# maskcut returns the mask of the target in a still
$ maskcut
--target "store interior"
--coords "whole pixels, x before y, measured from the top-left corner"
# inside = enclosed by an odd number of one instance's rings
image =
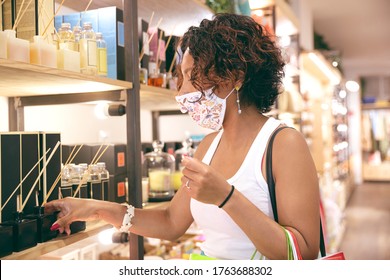
[[[12,189],[6,189],[6,170],[0,170],[2,224],[10,217],[4,214],[25,206],[29,209],[61,192],[66,180],[64,167],[78,148],[82,151],[72,159],[74,164],[104,161],[110,174],[105,199],[122,203],[127,201],[144,208],[165,207],[179,186],[175,185],[175,174],[180,176],[179,163],[181,154],[195,149],[201,139],[211,131],[199,127],[186,115],[179,113],[175,98],[175,81],[171,74],[175,60],[173,48],[175,38],[179,38],[189,26],[198,24],[201,19],[212,17],[216,10],[224,7],[210,5],[219,1],[178,0],[160,1],[154,0],[130,1],[124,4],[120,0],[68,1],[40,1],[26,8],[18,0],[0,1],[0,145],[1,166],[10,160],[5,151],[7,140],[17,139],[21,148],[27,137],[45,145],[37,149],[35,159],[45,158],[41,164],[42,172],[35,171],[42,198],[20,191],[21,206]],[[351,29],[335,31],[344,27],[343,17],[356,25],[349,17],[360,18],[354,12],[375,12],[381,15],[390,5],[385,1],[331,1],[334,5],[318,0],[277,0],[253,1],[230,1],[237,4],[225,9],[251,16],[276,36],[286,62],[284,89],[270,115],[297,129],[304,135],[317,168],[322,205],[326,219],[326,243],[328,252],[333,253],[342,250],[349,259],[390,259],[390,216],[390,71],[390,56],[383,49],[386,45],[376,41],[377,37],[360,34],[364,41],[354,41],[354,32],[347,36]],[[137,237],[135,241],[127,236],[116,234],[115,243],[111,239],[114,231],[110,225],[97,221],[84,224],[80,229],[69,236],[57,236],[1,255],[1,259],[184,259],[202,242],[202,234],[195,224],[176,242]],[[63,23],[72,23],[71,27],[91,21],[94,31],[102,33],[107,47],[107,64],[100,76],[100,63],[96,73],[88,73],[92,68],[67,64],[65,57],[60,65],[59,53],[67,54],[68,49],[61,49],[62,38],[57,40]],[[3,51],[5,39],[3,30],[11,29],[17,23],[16,36],[32,48],[34,35],[51,34],[45,37],[58,55],[53,66],[44,62],[43,58],[38,62],[27,61]],[[156,197],[152,188],[152,176],[144,171],[156,145],[155,140],[162,142],[160,153],[171,160],[170,191],[162,197]],[[15,187],[25,177],[29,167],[23,167],[13,183]],[[43,162],[50,161],[48,147],[56,152],[52,162],[46,166]],[[131,19],[133,7],[137,8],[137,19]],[[361,32],[367,29],[367,24],[360,20],[366,28],[354,27]],[[101,14],[107,15],[106,22],[100,23]],[[388,34],[381,23],[380,34]],[[360,46],[369,40],[374,46]],[[146,68],[149,78],[144,80],[143,72]],[[57,141],[61,141],[61,149],[55,150]],[[152,71],[158,72],[157,78],[152,78]],[[104,194],[103,180],[100,189]],[[107,31],[110,25],[115,31]],[[81,180],[78,189],[81,196]],[[107,190],[113,187],[113,195]],[[24,150],[20,148],[20,158]]]

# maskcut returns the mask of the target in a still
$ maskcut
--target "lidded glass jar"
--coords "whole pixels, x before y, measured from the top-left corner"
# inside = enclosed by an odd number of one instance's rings
[[[149,179],[149,201],[165,201],[169,200],[173,197],[174,193],[174,189],[172,183],[172,175],[175,169],[175,159],[173,155],[163,152],[164,142],[156,140],[153,143],[154,151],[144,155],[143,168],[143,176],[148,177]]]

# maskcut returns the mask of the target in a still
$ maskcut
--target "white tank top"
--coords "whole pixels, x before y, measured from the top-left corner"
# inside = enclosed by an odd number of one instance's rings
[[[191,199],[191,211],[195,222],[203,232],[206,240],[201,244],[201,248],[207,256],[224,259],[249,260],[254,252],[256,248],[250,240],[224,210],[215,205],[202,203],[194,199]],[[252,144],[242,164],[236,173],[226,181],[233,186],[239,191],[266,215],[273,218],[272,208],[269,196],[268,186],[261,172],[261,164],[267,143],[272,133],[282,122],[273,118],[269,118],[259,132]],[[222,137],[223,129],[217,135],[210,146],[202,161],[206,164],[210,164],[212,158]]]

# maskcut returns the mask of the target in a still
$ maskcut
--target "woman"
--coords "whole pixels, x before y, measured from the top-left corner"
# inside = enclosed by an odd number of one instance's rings
[[[280,121],[264,115],[274,103],[281,90],[284,64],[280,51],[271,38],[266,35],[263,28],[249,17],[230,14],[218,14],[211,20],[203,20],[199,27],[191,27],[184,35],[179,43],[180,62],[178,66],[179,92],[176,98],[183,113],[187,112],[200,125],[217,131],[205,137],[198,147],[194,158],[184,158],[182,162],[184,167],[181,187],[166,209],[139,209],[110,202],[67,198],[47,203],[45,209],[50,212],[59,210],[58,220],[52,228],[69,233],[69,224],[75,220],[103,219],[116,227],[143,236],[172,240],[182,236],[194,221],[203,229],[206,239],[201,245],[205,255],[221,259],[249,259],[255,250],[268,259],[287,259],[286,236],[282,226],[288,229],[296,236],[304,260],[318,257],[319,245],[319,190],[316,170],[305,140],[300,133],[293,129],[283,129],[276,137],[273,150],[273,172],[277,193],[279,224],[274,222],[265,175],[264,155],[269,137],[276,128],[283,125]]]

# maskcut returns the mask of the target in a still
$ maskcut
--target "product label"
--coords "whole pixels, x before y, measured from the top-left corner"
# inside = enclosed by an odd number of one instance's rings
[[[119,182],[117,185],[117,195],[118,197],[122,197],[125,196],[126,193],[125,188],[125,183],[123,182]]]
[[[125,44],[124,39],[124,26],[123,22],[118,22],[117,24],[118,34],[117,41],[118,39],[117,45],[121,47],[124,47]]]
[[[87,47],[88,49],[87,54],[88,62],[88,66],[97,66],[97,48],[96,41],[94,40],[88,40],[87,43]]]
[[[125,165],[125,153],[123,152],[121,152],[117,154],[117,167],[124,167]]]

